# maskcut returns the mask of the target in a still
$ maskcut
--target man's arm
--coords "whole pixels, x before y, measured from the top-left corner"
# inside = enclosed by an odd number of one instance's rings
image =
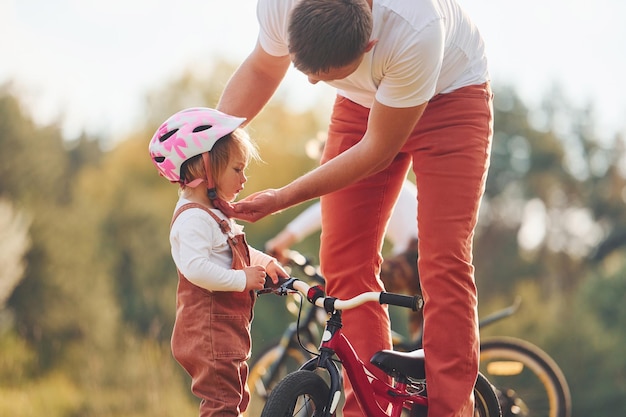
[[[264,51],[258,41],[254,49],[233,75],[227,84],[216,108],[225,113],[246,118],[248,123],[257,115],[273,95],[288,70],[290,63],[290,56],[277,57],[271,55]]]
[[[408,108],[393,108],[376,102],[371,110],[366,133],[361,141],[343,153],[278,190],[269,190],[254,194],[236,204],[237,217],[249,221],[255,221],[267,215],[311,199],[340,189],[387,167],[399,152],[426,108],[427,103]]]

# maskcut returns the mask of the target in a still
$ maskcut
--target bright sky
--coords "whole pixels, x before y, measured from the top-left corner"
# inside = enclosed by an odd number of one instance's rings
[[[43,123],[62,121],[65,135],[71,139],[83,130],[108,137],[119,137],[133,130],[133,122],[140,120],[144,95],[193,66],[205,65],[213,58],[225,58],[238,64],[255,44],[257,27],[255,14],[256,0],[0,0],[0,85],[11,80],[37,121]],[[492,78],[495,84],[512,84],[528,105],[535,106],[555,81],[576,105],[591,102],[595,105],[602,134],[610,136],[617,131],[626,132],[626,27],[626,0],[597,0],[593,2],[578,0],[458,0],[471,14],[484,36],[488,50]],[[300,96],[332,92],[319,86],[308,86],[304,77],[293,71],[289,77],[289,87],[302,92]]]

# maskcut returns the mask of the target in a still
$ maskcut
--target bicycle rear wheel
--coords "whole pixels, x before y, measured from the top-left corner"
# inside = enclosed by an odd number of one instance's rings
[[[502,417],[499,401],[493,386],[482,374],[479,374],[475,385],[474,392],[475,406],[474,413],[474,417]]]
[[[474,417],[500,417],[502,416],[498,398],[493,386],[482,374],[479,374],[474,388],[474,398],[475,402],[474,413]],[[419,405],[413,405],[410,416],[413,417],[427,417],[427,407]]]
[[[571,417],[571,399],[568,384],[561,370],[549,355],[536,346],[526,341],[508,337],[495,337],[481,341],[481,361],[480,370],[496,388],[500,401],[503,417]]]
[[[269,396],[260,417],[286,417],[290,416],[305,417],[321,416],[325,409],[329,395],[329,388],[325,381],[313,371],[299,370],[288,375],[280,382],[276,385]]]
[[[284,348],[278,342],[268,347],[251,365],[248,380],[248,385],[251,397],[249,405],[244,415],[252,417],[259,416],[272,389],[286,376],[290,373],[298,370],[301,365],[309,359],[310,355],[299,348],[293,347]]]

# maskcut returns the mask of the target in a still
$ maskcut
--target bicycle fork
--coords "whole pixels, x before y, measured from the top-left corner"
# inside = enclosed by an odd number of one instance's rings
[[[336,350],[332,347],[332,341],[337,335],[342,326],[341,321],[341,311],[334,311],[331,316],[327,321],[325,329],[323,333],[319,351],[319,356],[313,358],[303,364],[299,369],[304,370],[313,371],[319,368],[323,368],[328,372],[330,381],[330,387],[329,396],[326,407],[324,411],[324,417],[329,417],[335,414],[338,405],[341,397],[341,391],[343,387],[343,376],[338,366],[333,359]]]

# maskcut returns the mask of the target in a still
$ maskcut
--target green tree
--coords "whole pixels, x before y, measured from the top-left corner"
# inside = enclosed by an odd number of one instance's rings
[[[16,211],[9,202],[0,199],[0,315],[3,310],[7,300],[23,277],[25,268],[24,261],[24,256],[30,244],[28,233],[29,222],[23,214],[14,212]]]
[[[624,222],[624,172],[621,168],[625,153],[619,136],[611,143],[597,136],[594,126],[592,108],[574,108],[557,86],[548,92],[541,107],[529,110],[510,87],[496,89],[494,139],[491,168],[476,243],[477,278],[481,297],[481,311],[487,312],[511,302],[517,294],[523,297],[522,309],[519,314],[483,331],[483,335],[498,334],[515,335],[535,342],[555,358],[569,379],[575,401],[575,415],[586,415],[592,410],[595,415],[609,415],[623,409],[623,376],[612,369],[624,369],[615,347],[615,328],[626,326],[620,314],[609,314],[599,317],[588,313],[596,309],[612,311],[613,300],[603,297],[590,297],[587,287],[594,282],[599,286],[611,280],[606,277],[624,270],[622,229]],[[592,369],[594,379],[606,373],[613,386],[587,384]],[[622,287],[614,287],[611,291],[617,299],[625,299]],[[593,365],[599,354],[603,359],[599,368]],[[612,321],[611,331],[598,323]],[[604,398],[601,407],[594,398]]]

